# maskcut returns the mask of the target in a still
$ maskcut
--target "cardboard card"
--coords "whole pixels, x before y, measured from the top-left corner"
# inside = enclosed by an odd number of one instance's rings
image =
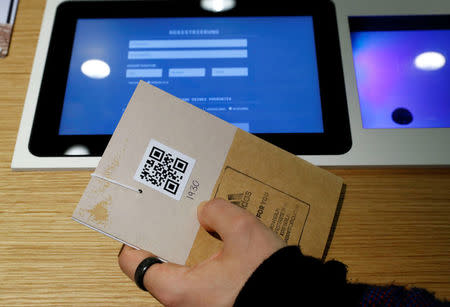
[[[290,245],[300,245],[305,254],[322,257],[330,232],[343,185],[342,179],[220,119],[153,86],[141,81],[125,111],[73,215],[73,219],[83,224],[131,246],[149,251],[169,261],[181,264],[199,262],[220,248],[220,242],[199,228],[196,213],[197,206],[202,202],[219,196],[251,212]]]
[[[15,17],[18,3],[18,0],[0,0],[0,57],[5,57],[8,53]]]

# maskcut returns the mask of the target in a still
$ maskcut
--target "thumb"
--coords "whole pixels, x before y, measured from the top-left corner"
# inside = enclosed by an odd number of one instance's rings
[[[200,225],[208,232],[216,232],[224,242],[232,241],[236,237],[241,237],[242,233],[236,230],[240,223],[242,225],[252,225],[258,220],[250,213],[248,211],[230,203],[222,199],[214,199],[199,206],[197,210],[197,214]]]
[[[184,266],[172,263],[158,263],[153,265],[146,271],[143,282],[146,289],[159,301],[165,305],[173,301],[182,294],[184,274],[189,269]],[[120,268],[130,279],[134,281],[134,275],[137,267],[146,257],[154,257],[156,256],[144,250],[137,250],[125,245],[120,254],[118,259]]]

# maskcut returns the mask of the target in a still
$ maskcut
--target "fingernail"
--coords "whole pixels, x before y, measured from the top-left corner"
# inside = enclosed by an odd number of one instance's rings
[[[117,256],[118,257],[119,257],[125,246],[125,244],[122,244],[122,246]]]

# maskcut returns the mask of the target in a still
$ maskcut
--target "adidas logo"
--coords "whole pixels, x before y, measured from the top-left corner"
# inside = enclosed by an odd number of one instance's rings
[[[250,200],[252,193],[248,191],[244,191],[246,192],[240,193],[228,194],[227,197],[228,201],[233,204],[245,209],[246,209]]]

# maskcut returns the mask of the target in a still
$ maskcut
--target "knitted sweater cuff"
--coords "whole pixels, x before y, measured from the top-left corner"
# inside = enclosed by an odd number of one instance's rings
[[[343,264],[337,261],[331,261],[324,263],[315,258],[303,255],[297,246],[287,246],[277,251],[262,263],[250,277],[240,292],[235,301],[235,306],[271,306],[292,305],[295,301],[300,305],[318,305],[327,304],[334,305],[343,303],[349,306],[356,305],[358,302],[364,289],[364,284],[359,287],[351,286],[350,288],[346,281],[347,268]]]

